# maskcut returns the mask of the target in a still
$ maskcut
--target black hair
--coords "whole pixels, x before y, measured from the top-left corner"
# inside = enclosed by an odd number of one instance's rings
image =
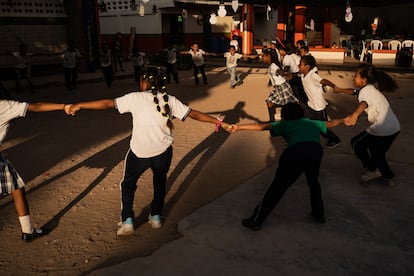
[[[270,56],[271,58],[271,63],[275,63],[279,68],[283,68],[283,67],[280,61],[277,53],[275,49],[270,48],[266,48],[265,50],[264,48],[263,56]]]
[[[295,43],[298,45],[302,48],[306,46],[305,41],[303,40],[299,40]]]
[[[149,89],[150,89],[153,95],[153,100],[156,106],[156,110],[164,117],[167,119],[167,126],[171,129],[173,129],[172,116],[170,107],[168,102],[169,96],[166,90],[167,79],[166,76],[166,72],[164,68],[153,66],[148,66],[143,70],[142,75],[142,79],[147,81],[149,85]],[[164,103],[163,106],[164,112],[159,104],[158,93],[162,93]]]
[[[286,103],[288,104],[282,106],[281,113],[281,118],[284,120],[296,120],[300,119],[304,117],[304,109],[299,103],[295,103],[291,102],[292,103]]]
[[[229,48],[229,49],[233,48],[235,51],[236,47],[234,45],[230,45]]]
[[[316,61],[314,57],[310,55],[306,55],[301,58],[301,63],[302,61],[304,65],[309,65],[311,70],[312,69],[316,66]]]
[[[357,72],[360,74],[361,78],[362,78],[366,79],[368,84],[374,84],[381,92],[388,91],[386,92],[391,92],[397,89],[398,87],[394,79],[386,73],[383,71],[377,69],[371,64],[364,63],[360,63],[357,68]]]

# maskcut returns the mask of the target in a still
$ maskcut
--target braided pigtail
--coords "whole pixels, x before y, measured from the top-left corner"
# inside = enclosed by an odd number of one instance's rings
[[[167,119],[167,125],[170,129],[174,128],[172,121],[171,109],[168,102],[169,96],[166,89],[166,85],[167,81],[165,71],[158,67],[148,67],[143,75],[143,79],[147,80],[149,84],[149,88],[153,95],[153,100],[156,106],[156,110],[164,117]],[[158,97],[158,93],[162,93],[163,103],[163,108],[161,108]]]

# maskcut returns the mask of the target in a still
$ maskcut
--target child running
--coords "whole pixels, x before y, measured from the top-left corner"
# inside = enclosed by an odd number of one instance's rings
[[[275,121],[276,109],[278,107],[280,107],[290,102],[298,102],[298,100],[293,94],[291,87],[288,82],[284,77],[285,73],[281,68],[281,65],[274,51],[268,49],[263,52],[263,61],[265,64],[269,64],[268,71],[271,83],[273,88],[266,100],[270,121],[271,122]]]
[[[236,71],[237,65],[237,60],[243,58],[243,57],[248,58],[246,57],[255,58],[258,56],[256,55],[244,55],[236,52],[236,48],[234,45],[230,45],[229,48],[229,52],[224,53],[224,57],[226,60],[226,66],[228,71],[230,75],[230,88],[235,88],[235,86],[241,83],[240,77],[237,74],[237,69]]]
[[[32,220],[30,215],[29,206],[25,191],[25,183],[7,158],[0,152],[0,176],[1,194],[4,195],[12,194],[15,206],[21,227],[22,233],[22,240],[26,242],[30,242],[39,237],[45,235],[47,231],[44,229],[33,227]],[[0,99],[0,146],[6,136],[10,121],[15,118],[26,116],[27,111],[36,112],[42,112],[60,110],[65,110],[65,104],[49,103],[30,103],[7,100]]]
[[[315,58],[309,55],[307,55],[302,57],[299,66],[299,70],[302,75],[302,79],[303,87],[308,99],[307,103],[308,111],[308,116],[310,119],[328,121],[328,116],[326,110],[328,104],[324,97],[324,92],[323,85],[333,87],[337,86],[330,81],[319,76]],[[325,146],[327,148],[335,148],[340,146],[340,139],[333,131],[328,128],[326,134],[321,134],[329,140]]]
[[[220,118],[215,118],[201,112],[194,110],[180,102],[176,97],[166,94],[166,76],[164,71],[159,68],[147,67],[141,76],[140,85],[141,92],[132,92],[117,98],[77,103],[70,106],[70,114],[75,115],[80,109],[117,109],[120,114],[131,113],[133,125],[129,151],[126,153],[124,178],[120,183],[122,206],[120,227],[116,235],[128,235],[133,233],[134,229],[133,222],[134,218],[133,203],[138,179],[147,169],[151,168],[153,176],[154,197],[151,204],[151,211],[148,218],[152,228],[158,228],[162,226],[161,218],[166,190],[167,173],[170,167],[172,156],[172,144],[174,140],[172,133],[173,126],[172,119],[177,118],[183,121],[188,117],[200,121],[216,124],[217,131],[220,125],[224,128],[228,128],[229,124],[222,122]]]
[[[262,225],[265,220],[281,199],[287,190],[299,177],[303,173],[305,173],[310,192],[311,210],[312,217],[319,223],[325,223],[324,209],[320,185],[318,179],[320,166],[323,154],[323,150],[320,144],[320,133],[326,133],[327,128],[333,127],[343,123],[345,119],[340,119],[329,121],[320,121],[304,118],[304,110],[299,103],[288,103],[282,107],[281,115],[283,120],[276,122],[261,124],[232,125],[228,128],[233,132],[244,130],[253,130],[257,131],[270,130],[272,136],[281,136],[287,141],[287,147],[280,156],[279,163],[274,179],[266,191],[264,197],[255,208],[252,215],[242,221],[242,225],[252,230],[260,230]]]
[[[386,159],[386,153],[400,132],[400,124],[398,119],[391,107],[387,99],[381,92],[391,92],[397,89],[395,81],[386,73],[376,69],[373,65],[361,63],[357,68],[354,79],[354,84],[357,89],[342,89],[335,86],[334,91],[343,93],[357,95],[359,104],[355,111],[345,119],[345,124],[350,125],[355,125],[360,115],[365,111],[368,116],[369,127],[351,139],[351,144],[356,156],[362,163],[363,167],[367,170],[360,178],[361,183],[376,179],[382,176],[390,186],[394,185],[393,181],[394,175]]]

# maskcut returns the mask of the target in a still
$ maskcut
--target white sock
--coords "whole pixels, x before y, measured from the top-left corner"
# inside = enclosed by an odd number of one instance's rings
[[[33,232],[33,228],[30,215],[25,215],[27,216],[20,216],[19,219],[21,226],[23,234],[24,233],[32,234],[31,233]]]

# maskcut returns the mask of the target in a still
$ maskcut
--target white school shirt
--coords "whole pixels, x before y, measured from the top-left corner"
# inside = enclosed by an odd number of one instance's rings
[[[108,49],[105,53],[103,50],[98,51],[100,52],[100,63],[101,67],[106,67],[111,66],[111,50]]]
[[[6,135],[8,130],[9,122],[10,121],[15,118],[21,117],[25,117],[28,107],[29,104],[25,102],[21,102],[6,100],[0,100],[0,146]]]
[[[289,66],[289,73],[297,73],[299,70],[299,66],[298,68],[299,62],[298,64],[297,59],[298,58],[294,57],[298,55],[292,54],[288,55],[285,55],[282,62],[284,67]]]
[[[79,50],[75,48],[72,52],[68,49],[65,50],[64,53],[63,67],[66,68],[75,68],[77,65],[78,60],[81,56]]]
[[[169,64],[173,64],[176,63],[177,59],[177,54],[176,56],[177,51],[176,48],[169,49],[167,48],[163,50],[167,53],[167,61]]]
[[[237,40],[233,39],[234,40],[231,40],[229,44],[230,46],[234,46],[236,51],[238,51],[239,45]]]
[[[301,75],[304,90],[308,98],[308,102],[307,103],[309,107],[316,111],[320,111],[325,109],[328,104],[324,97],[324,91],[321,82],[322,78],[320,76],[317,72],[319,70],[315,67],[309,71],[305,76]]]
[[[271,82],[273,86],[278,85],[280,85],[287,81],[286,80],[283,76],[282,76],[277,73],[277,70],[281,69],[274,63],[272,63],[268,68],[268,72]]]
[[[116,98],[115,103],[116,108],[120,114],[131,113],[132,117],[132,133],[130,143],[130,148],[135,155],[141,158],[147,158],[156,156],[164,152],[173,143],[174,139],[171,129],[167,125],[167,118],[156,110],[156,105],[153,100],[153,95],[151,91],[145,91],[143,92],[132,92],[123,96]],[[170,107],[172,116],[183,120],[187,117],[191,110],[190,108],[179,101],[176,97],[169,95],[168,103]],[[161,93],[157,93],[157,97],[161,108],[163,110],[164,101]]]
[[[238,66],[237,65],[237,60],[243,57],[242,54],[236,53],[233,55],[232,56],[230,52],[227,52],[223,54],[226,59],[226,66],[229,68]]]
[[[191,54],[193,62],[196,66],[202,66],[204,64],[204,60],[203,56],[205,53],[206,52],[198,48],[198,51],[194,53],[194,52],[191,48],[189,52]]]
[[[139,52],[135,54],[130,53],[129,57],[133,62],[134,66],[137,66],[141,67],[143,66],[145,62],[144,57],[147,55],[143,52]]]
[[[392,109],[387,99],[374,85],[368,85],[361,89],[358,95],[358,102],[366,102],[368,106],[365,110],[368,116],[368,120],[371,124],[366,130],[369,134],[377,136],[388,136],[394,134],[400,130],[400,124],[398,119]]]
[[[34,55],[31,53],[26,53],[26,55],[24,56],[21,55],[20,52],[13,52],[13,56],[17,58],[18,61],[15,67],[19,69],[25,69],[27,66],[28,59]]]

